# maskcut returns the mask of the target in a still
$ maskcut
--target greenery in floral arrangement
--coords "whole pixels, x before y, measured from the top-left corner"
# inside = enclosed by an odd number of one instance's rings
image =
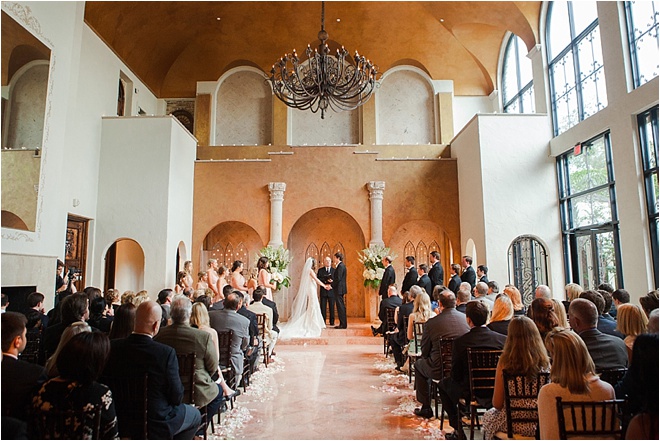
[[[289,251],[282,246],[275,248],[271,246],[267,246],[259,251],[256,261],[260,257],[267,257],[269,261],[271,277],[270,283],[274,283],[277,287],[276,290],[280,289],[282,286],[289,287],[291,280],[288,273],[288,267],[292,260],[290,256]]]
[[[383,257],[388,256],[388,255],[393,258],[397,257],[391,254],[390,248],[378,245],[375,245],[358,252],[359,260],[365,267],[363,272],[364,284],[365,287],[378,288],[382,279],[384,272],[384,266],[382,262]]]

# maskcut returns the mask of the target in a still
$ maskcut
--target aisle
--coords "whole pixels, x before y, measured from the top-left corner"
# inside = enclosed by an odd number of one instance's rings
[[[235,409],[223,414],[223,424],[208,439],[442,439],[437,420],[428,422],[411,414],[415,406],[414,392],[408,382],[408,377],[395,371],[392,357],[385,359],[380,345],[292,345],[276,347],[277,361],[266,368],[261,365],[246,393],[240,396]]]

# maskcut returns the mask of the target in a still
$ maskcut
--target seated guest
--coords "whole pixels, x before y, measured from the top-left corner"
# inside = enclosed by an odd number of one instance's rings
[[[570,329],[570,324],[569,326],[568,320],[567,313],[563,303],[558,300],[553,298],[551,301],[553,305],[553,308],[558,320],[558,326],[566,329]]]
[[[439,394],[442,401],[443,410],[447,412],[450,424],[455,430],[459,427],[458,416],[458,403],[461,398],[469,398],[468,354],[466,349],[470,348],[486,350],[502,350],[507,337],[485,327],[488,316],[488,308],[482,301],[470,301],[466,309],[466,320],[471,329],[467,334],[456,338],[453,345],[451,377],[442,379],[439,385]],[[462,438],[463,433],[457,433],[457,437]],[[490,401],[491,397],[480,397]],[[486,407],[492,407],[489,403]]]
[[[232,291],[238,296],[240,304],[237,313],[247,318],[250,322],[249,330],[250,336],[250,343],[248,348],[245,353],[246,359],[249,363],[251,372],[254,371],[259,353],[258,349],[261,347],[261,338],[259,334],[258,323],[256,314],[247,309],[246,298],[249,299],[246,294],[238,290]]]
[[[539,298],[543,298],[544,299],[549,300],[552,298],[552,294],[550,288],[546,285],[538,285],[535,290],[535,299]]]
[[[649,292],[646,296],[640,298],[639,302],[648,318],[652,310],[659,308],[659,299],[657,289]]]
[[[94,327],[107,334],[110,330],[113,319],[114,318],[106,316],[109,307],[103,297],[97,297],[90,301],[89,309],[90,313],[88,322],[90,326]]]
[[[583,288],[581,285],[574,283],[570,283],[565,286],[565,292],[566,300],[562,302],[564,305],[566,311],[568,311],[570,302],[577,298],[579,298],[581,293],[585,290]]]
[[[648,317],[649,323],[648,321],[647,332],[649,333],[658,334],[659,332],[659,313],[660,311],[658,309],[654,309],[649,315]]]
[[[135,330],[129,337],[111,341],[110,356],[104,372],[104,376],[136,377],[148,373],[147,395],[148,399],[148,439],[192,439],[201,423],[201,413],[192,406],[182,403],[184,389],[179,376],[178,362],[175,350],[167,345],[154,341],[153,337],[159,332],[162,315],[161,306],[151,300],[140,304],[136,311]]]
[[[493,307],[490,320],[487,326],[492,330],[506,336],[508,332],[508,327],[514,315],[513,305],[509,297],[505,295],[499,295],[495,301]]]
[[[45,297],[42,293],[34,292],[29,294],[26,300],[27,308],[31,310],[35,310],[40,313],[41,319],[41,326],[45,329],[48,325],[48,317],[45,313],[44,301]]]
[[[205,294],[204,294],[195,298],[194,303],[200,303],[204,305],[207,309],[208,310],[211,306],[211,302],[212,298],[209,296]]]
[[[220,385],[216,384],[213,378],[218,375],[218,364],[219,356],[210,333],[191,327],[190,320],[193,305],[186,296],[176,296],[171,304],[170,310],[172,322],[170,326],[161,329],[155,337],[154,341],[165,344],[171,347],[179,354],[186,354],[192,352],[196,354],[195,378],[194,391],[195,406],[200,407],[207,406],[207,424],[211,422],[211,417],[217,414],[223,402],[223,392]],[[206,427],[196,434],[202,437]]]
[[[481,282],[477,282],[473,290],[473,294],[475,299],[485,302],[489,309],[492,310],[493,305],[493,301],[487,298],[488,292],[488,287],[487,283]]]
[[[62,411],[71,410],[84,410],[97,405],[101,405],[101,414],[99,439],[119,439],[118,434],[117,420],[111,392],[108,387],[96,381],[101,373],[107,361],[110,350],[110,343],[108,338],[103,332],[91,332],[87,331],[74,336],[64,345],[57,360],[57,369],[60,375],[46,382],[39,390],[32,402],[33,409],[37,418],[42,418],[47,411],[56,410]],[[82,439],[92,439],[94,421],[86,417],[81,421],[77,420],[71,421],[64,436],[82,435]]]
[[[422,288],[415,285],[413,285],[409,291],[403,293],[402,305],[397,310],[397,327],[394,333],[389,335],[389,341],[396,364],[396,369],[400,370],[407,358],[403,354],[403,347],[408,344],[407,329],[404,325],[405,323],[405,318],[409,316],[412,312],[414,307],[414,298],[418,293],[422,292]]]
[[[113,320],[109,334],[110,340],[125,338],[133,333],[135,325],[135,319],[136,307],[131,303],[126,303],[119,306],[116,311]]]
[[[570,330],[557,329],[550,332],[546,338],[545,343],[552,360],[552,364],[550,372],[551,383],[542,387],[539,393],[538,404],[540,439],[559,439],[559,433],[556,398],[561,397],[563,401],[596,401],[611,400],[615,398],[613,387],[596,376],[594,363],[591,358],[583,340]],[[572,421],[568,417],[566,423],[568,429],[572,429]],[[570,307],[573,312],[574,303],[583,300],[577,299],[572,302]],[[569,314],[572,323],[573,314]]]
[[[611,321],[615,321],[615,319],[611,312],[613,308],[613,300],[612,293],[605,290],[599,289],[598,292],[602,295],[605,302],[603,313],[603,318]],[[610,286],[607,284],[601,284],[604,285]],[[616,316],[616,311],[615,314]]]
[[[522,301],[522,297],[520,291],[513,285],[508,285],[504,288],[503,293],[508,296],[511,300],[514,311],[515,316],[521,315],[525,315],[526,309]]]
[[[598,320],[598,312],[594,303],[585,299],[579,298],[571,302],[569,309],[569,322],[572,328],[581,338],[584,342],[595,365],[596,370],[600,371],[604,369],[619,368],[623,368],[627,367],[628,361],[627,348],[622,339],[600,332],[596,327]]]
[[[237,313],[240,303],[239,296],[231,290],[226,295],[224,301],[224,308],[220,310],[213,310],[209,312],[210,325],[217,333],[228,330],[232,330],[231,355],[231,361],[236,379],[236,385],[240,384],[241,377],[244,370],[244,351],[246,351],[250,342],[250,335],[249,331],[250,321],[245,317]]]
[[[67,327],[63,333],[57,348],[51,357],[46,361],[45,368],[48,378],[58,377],[59,373],[57,366],[57,361],[63,348],[71,338],[83,332],[91,332],[92,330],[90,326],[85,322],[76,322]]]
[[[247,307],[248,309],[256,314],[266,314],[266,320],[265,326],[266,330],[266,342],[269,347],[269,354],[263,354],[264,358],[267,358],[270,363],[273,350],[278,338],[278,333],[272,329],[272,316],[273,310],[261,302],[265,294],[264,289],[258,286],[252,293],[253,303]]]
[[[488,283],[487,281],[488,291],[486,297],[486,298],[494,303],[496,299],[500,293],[499,290],[499,286],[498,282],[494,281],[489,281]]]
[[[492,400],[493,408],[487,411],[483,418],[484,439],[491,439],[496,432],[507,432],[507,415],[505,409],[505,390],[507,386],[504,381],[503,373],[514,375],[523,375],[535,383],[532,379],[537,379],[540,372],[550,372],[550,361],[540,333],[532,320],[524,316],[513,317],[510,324],[507,337],[502,354],[499,360],[495,376],[495,387]],[[514,433],[529,437],[534,437],[538,426],[533,423],[520,423],[516,422],[513,426]],[[536,408],[536,403],[529,403],[531,408]]]
[[[458,291],[456,295],[456,308],[455,306],[456,311],[465,314],[467,304],[471,299],[471,295],[470,293],[471,289],[469,283],[465,282],[462,282]]]
[[[46,380],[44,367],[18,359],[19,354],[24,350],[27,342],[26,335],[26,320],[24,315],[16,312],[6,312],[1,315],[1,337],[2,347],[1,378],[1,402],[2,416],[15,418],[27,422],[30,402],[40,383]]]
[[[417,354],[422,349],[417,347],[417,343],[414,339],[414,323],[426,323],[431,318],[435,317],[436,313],[432,309],[430,299],[426,292],[420,292],[415,296],[413,311],[409,317],[407,333],[407,337],[410,342],[408,352],[412,354]]]
[[[106,291],[105,296],[104,296],[107,303],[112,307],[114,313],[121,304],[119,291],[111,288]]]
[[[69,295],[61,302],[61,322],[49,326],[44,332],[42,344],[42,350],[44,359],[53,354],[57,348],[62,334],[66,328],[74,322],[83,321],[87,321],[89,316],[88,297],[82,292]]]
[[[539,330],[542,338],[545,338],[548,332],[559,325],[559,320],[555,312],[553,303],[549,300],[541,297],[542,298],[536,298],[532,303],[528,312],[529,317],[533,320]]]
[[[159,292],[157,301],[160,305],[162,310],[162,316],[161,327],[167,326],[170,322],[170,307],[172,299],[174,293],[172,289],[167,288],[163,289]]]
[[[648,324],[648,320],[641,307],[633,304],[624,304],[619,307],[617,323],[617,330],[625,336],[624,341],[628,349],[628,355],[629,361],[632,357],[632,351],[634,342],[637,336],[646,332]]]
[[[597,327],[600,332],[618,337],[622,339],[625,337],[621,333],[616,330],[616,322],[604,316],[605,301],[601,293],[592,290],[588,290],[580,294],[580,298],[589,300],[597,307],[598,317]]]
[[[389,330],[386,328],[387,324],[387,310],[390,309],[395,310],[396,308],[401,306],[402,302],[401,298],[398,296],[397,287],[395,284],[389,286],[387,291],[388,297],[382,299],[380,303],[378,316],[381,322],[380,326],[377,328],[371,326],[371,329],[374,336],[385,334]]]
[[[616,319],[618,307],[623,304],[630,303],[630,294],[624,289],[616,289],[612,294],[613,305],[613,309],[609,313]]]

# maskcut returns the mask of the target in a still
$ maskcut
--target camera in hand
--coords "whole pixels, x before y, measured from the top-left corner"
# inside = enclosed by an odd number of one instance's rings
[[[71,280],[76,277],[82,272],[79,268],[71,267],[70,267],[68,272],[68,276],[69,280]]]

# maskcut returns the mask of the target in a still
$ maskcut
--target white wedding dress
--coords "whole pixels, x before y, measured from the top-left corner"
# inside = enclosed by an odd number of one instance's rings
[[[312,269],[312,258],[308,258],[302,271],[300,285],[297,293],[293,301],[291,313],[289,320],[281,326],[280,339],[301,338],[309,338],[320,337],[322,330],[326,327],[325,322],[322,316],[317,295],[317,280]]]

